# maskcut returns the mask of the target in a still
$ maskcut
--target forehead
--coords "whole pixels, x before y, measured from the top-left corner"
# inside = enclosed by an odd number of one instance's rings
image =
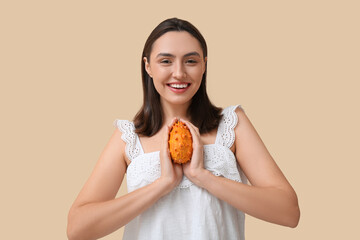
[[[201,46],[199,41],[189,33],[185,31],[177,32],[179,31],[172,31],[166,33],[157,39],[154,43],[152,49],[151,55],[156,55],[160,53],[170,53],[176,55],[183,55],[187,53],[197,51],[202,57],[203,55]]]

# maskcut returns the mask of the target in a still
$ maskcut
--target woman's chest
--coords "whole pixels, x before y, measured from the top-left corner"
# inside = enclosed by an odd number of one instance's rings
[[[161,176],[160,153],[159,151],[153,151],[155,152],[145,153],[140,155],[132,160],[131,164],[127,167],[127,178],[128,190],[131,191],[136,190],[136,189],[147,185],[153,182]],[[237,181],[241,181],[238,169],[238,165],[235,157],[231,150],[225,147],[219,145],[213,144],[208,145],[204,145],[204,167],[215,175],[217,176],[221,176]],[[194,184],[191,182],[184,176],[178,188],[186,188]]]

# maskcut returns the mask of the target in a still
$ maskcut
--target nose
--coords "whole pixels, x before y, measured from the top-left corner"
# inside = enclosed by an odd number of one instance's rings
[[[185,69],[183,65],[180,61],[178,61],[174,64],[173,73],[173,77],[176,79],[184,79],[186,77],[186,73]]]

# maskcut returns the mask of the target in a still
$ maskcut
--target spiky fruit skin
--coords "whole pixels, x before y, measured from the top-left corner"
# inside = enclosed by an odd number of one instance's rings
[[[187,162],[190,161],[192,154],[193,150],[192,145],[192,137],[190,132],[188,128],[183,122],[178,121],[174,123],[170,132],[169,141],[169,147],[170,153],[172,160],[176,163],[182,164]]]

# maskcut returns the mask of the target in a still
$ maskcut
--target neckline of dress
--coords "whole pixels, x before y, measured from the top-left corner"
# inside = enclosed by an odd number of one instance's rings
[[[205,146],[218,145],[220,136],[219,131],[219,130],[223,124],[225,124],[223,120],[224,120],[225,114],[225,109],[223,109],[222,114],[221,112],[222,117],[219,124],[218,125],[216,132],[215,141],[214,143],[202,145],[205,147]],[[152,154],[159,153],[160,151],[160,150],[149,152],[147,152],[145,153],[141,142],[140,139],[139,135],[136,133],[135,132],[136,140],[136,141],[140,149],[140,155],[147,154]],[[232,152],[230,149],[229,150]]]

